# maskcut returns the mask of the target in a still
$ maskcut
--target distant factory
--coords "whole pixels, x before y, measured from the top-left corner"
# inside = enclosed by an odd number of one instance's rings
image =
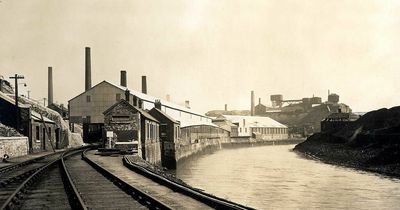
[[[340,111],[342,113],[351,113],[352,111],[348,105],[339,102],[339,95],[328,92],[327,101],[323,102],[321,97],[311,96],[313,97],[306,97],[299,99],[284,99],[282,94],[270,95],[271,106],[267,106],[261,103],[261,97],[258,104],[254,106],[254,94],[252,91],[252,103],[254,107],[250,110],[254,110],[253,115],[258,116],[267,116],[281,123],[288,125],[292,134],[299,134],[305,136],[307,136],[313,133],[321,131],[321,126],[320,122],[332,113],[336,113]]]
[[[327,101],[323,102],[321,97],[314,96],[310,97],[306,97],[299,99],[284,99],[283,94],[274,94],[269,97],[270,104],[268,105],[263,103],[261,98],[258,98],[258,104],[255,103],[255,95],[254,91],[251,91],[250,98],[250,110],[228,110],[226,103],[224,110],[214,110],[207,112],[206,116],[215,117],[234,115],[267,117],[287,126],[288,130],[289,136],[293,137],[308,136],[313,133],[321,131],[321,121],[331,114],[340,112],[343,113],[351,113],[352,111],[348,105],[339,102],[339,95],[328,91]]]

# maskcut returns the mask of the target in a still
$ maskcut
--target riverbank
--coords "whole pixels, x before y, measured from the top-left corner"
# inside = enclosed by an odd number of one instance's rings
[[[374,144],[360,145],[351,144],[338,137],[328,134],[317,133],[310,137],[305,141],[295,146],[294,150],[312,158],[331,164],[353,168],[370,172],[377,173],[391,177],[400,178],[400,153],[399,155],[400,148],[399,144],[382,144],[379,142]]]

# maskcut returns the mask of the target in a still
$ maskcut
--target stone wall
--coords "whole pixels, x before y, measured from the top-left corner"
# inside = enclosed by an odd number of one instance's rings
[[[28,147],[29,149],[28,141],[28,137],[0,137],[0,158],[1,158],[6,154],[10,156],[11,157],[16,157],[26,155],[28,154]]]
[[[161,146],[159,141],[155,142],[146,142],[145,147],[145,160],[153,164],[157,165],[161,165]]]
[[[177,162],[184,159],[201,152],[204,150],[209,147],[220,147],[221,143],[221,139],[219,138],[211,138],[209,139],[198,139],[197,143],[195,143],[184,145],[178,145],[177,144],[178,148],[176,148],[176,160]]]

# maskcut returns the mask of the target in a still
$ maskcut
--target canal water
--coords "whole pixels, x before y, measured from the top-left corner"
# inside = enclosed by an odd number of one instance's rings
[[[277,145],[273,146],[262,146],[233,149],[222,149],[207,155],[203,155],[185,162],[178,166],[176,173],[178,178],[193,186],[204,190],[212,194],[258,209],[400,209],[400,180],[386,177],[366,172],[335,166],[304,158],[292,150],[295,145]]]

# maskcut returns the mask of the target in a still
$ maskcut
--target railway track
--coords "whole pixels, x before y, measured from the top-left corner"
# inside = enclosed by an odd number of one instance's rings
[[[215,209],[238,209],[236,210],[253,209],[242,205],[238,204],[206,193],[189,187],[178,183],[168,179],[158,174],[151,171],[146,168],[132,162],[131,162],[127,156],[124,156],[123,161],[124,165],[131,170],[142,175],[151,179],[152,180],[173,190],[181,193],[206,204],[211,207]]]
[[[26,171],[27,175],[22,176],[7,184],[0,191],[0,201],[1,209],[171,209],[170,207],[155,199],[149,195],[133,187],[114,176],[105,169],[88,159],[85,154],[83,147],[72,151],[67,151],[60,155],[56,155],[42,159],[38,162],[34,161],[29,164],[22,165],[6,172],[12,179],[12,174],[19,174]],[[33,169],[32,163],[38,168]],[[36,165],[40,162],[43,165]]]

